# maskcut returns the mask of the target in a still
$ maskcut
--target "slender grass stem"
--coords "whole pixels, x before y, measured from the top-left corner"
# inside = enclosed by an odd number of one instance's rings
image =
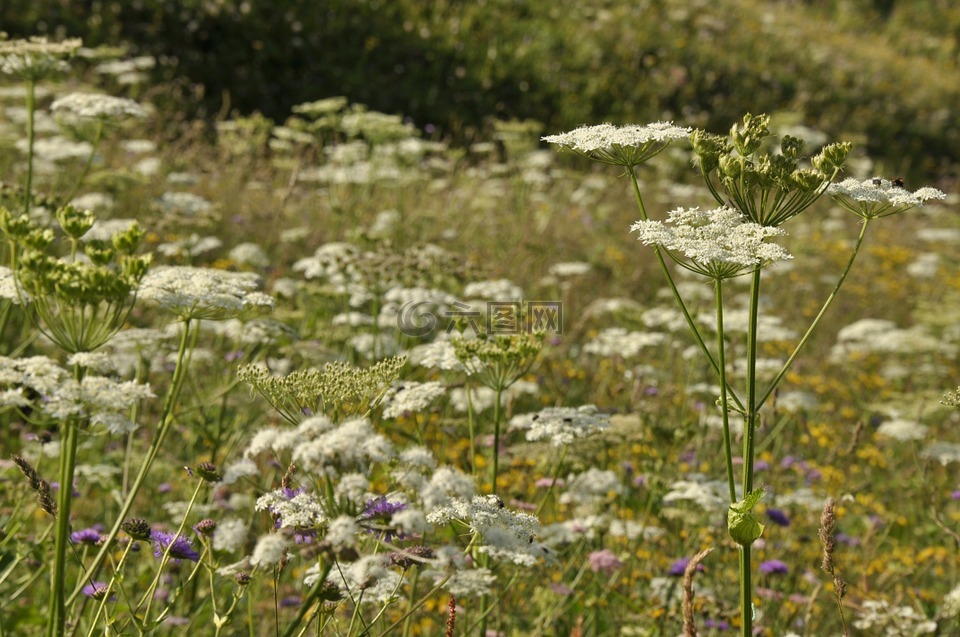
[[[159,420],[159,425],[138,473],[117,516],[113,526],[107,536],[100,551],[96,555],[87,571],[80,577],[75,589],[67,603],[72,603],[80,593],[82,586],[94,577],[103,563],[113,541],[119,533],[121,525],[131,509],[135,500],[158,453],[173,421],[172,412],[180,394],[186,370],[185,357],[191,338],[191,322],[188,318],[184,323],[175,367]]]
[[[731,437],[729,423],[729,406],[727,388],[725,354],[725,341],[724,337],[722,280],[718,278],[715,282],[715,289],[717,324],[717,345],[718,357],[717,361],[719,368],[721,395],[720,399],[722,414],[724,447],[730,503],[736,503],[736,493],[734,471],[733,467]]]
[[[708,348],[681,296],[672,277],[664,259],[659,246],[654,246],[654,252],[669,286],[680,309],[699,347],[715,371],[720,375],[720,366]],[[630,169],[629,174],[633,187],[635,197],[641,213],[641,220],[647,221],[648,217],[639,188],[635,173]],[[733,390],[728,387],[728,394],[740,410],[743,410],[743,406],[739,398]]]
[[[757,402],[756,409],[760,409],[770,397],[799,354],[822,319],[838,294],[858,255],[865,237],[869,223],[871,219],[866,218],[863,223],[853,251],[843,272],[815,318],[781,369]]]

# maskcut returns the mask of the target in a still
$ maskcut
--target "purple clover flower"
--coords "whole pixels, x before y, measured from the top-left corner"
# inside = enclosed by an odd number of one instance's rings
[[[155,557],[161,558],[169,546],[169,556],[174,559],[178,560],[185,559],[197,562],[199,559],[199,553],[194,549],[190,540],[184,537],[161,531],[152,531],[151,538],[154,544],[154,553]]]

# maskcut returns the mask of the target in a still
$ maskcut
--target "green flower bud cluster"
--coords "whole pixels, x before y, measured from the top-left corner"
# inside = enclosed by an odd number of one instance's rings
[[[542,348],[542,335],[524,334],[492,334],[480,333],[476,339],[455,338],[451,339],[457,358],[465,367],[470,375],[476,375],[481,384],[495,390],[506,389],[522,377],[534,363]]]
[[[734,124],[727,138],[696,130],[691,135],[692,146],[707,184],[719,203],[735,207],[751,221],[766,226],[778,226],[804,210],[820,197],[840,171],[852,147],[849,142],[832,143],[810,160],[811,168],[801,167],[805,142],[801,139],[787,135],[781,140],[779,152],[763,151],[770,133],[768,116],[746,114],[740,124]],[[711,178],[715,177],[726,196],[720,194]]]
[[[136,255],[145,233],[137,224],[114,235],[111,242],[101,241],[82,242],[82,238],[95,223],[94,214],[69,205],[57,210],[56,219],[70,246],[70,254],[64,257],[51,252],[58,246],[54,229],[40,227],[25,215],[16,215],[0,206],[0,227],[14,255],[14,270],[19,295],[34,304],[39,329],[62,348],[71,353],[91,351],[102,345],[121,328],[135,300],[138,287],[150,264],[150,255]],[[76,258],[80,251],[89,259],[80,260]]]
[[[327,363],[322,370],[314,368],[296,371],[284,376],[272,375],[265,366],[255,364],[238,367],[238,378],[252,386],[290,423],[295,424],[310,416],[324,414],[335,421],[365,414],[376,405],[390,386],[399,376],[406,359],[402,357],[389,357],[368,368],[355,368],[344,362]]]

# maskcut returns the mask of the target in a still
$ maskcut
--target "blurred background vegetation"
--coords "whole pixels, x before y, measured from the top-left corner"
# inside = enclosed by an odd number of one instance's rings
[[[255,112],[282,122],[295,104],[339,94],[380,111],[402,114],[438,138],[467,142],[491,130],[494,120],[535,120],[544,131],[561,131],[589,122],[643,122],[664,118],[721,132],[746,111],[775,113],[865,146],[888,176],[955,176],[960,162],[960,131],[953,112],[960,100],[960,4],[952,0],[690,0],[313,0],[5,0],[0,3],[0,28],[14,38],[37,34],[83,37],[86,46],[122,46],[128,54],[155,56],[154,80],[164,88],[152,96],[159,107],[210,120]]]

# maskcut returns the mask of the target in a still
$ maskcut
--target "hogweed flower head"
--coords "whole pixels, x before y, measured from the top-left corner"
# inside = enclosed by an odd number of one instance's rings
[[[630,228],[645,245],[656,245],[665,248],[673,259],[684,268],[714,279],[723,279],[737,276],[756,267],[792,257],[779,245],[767,242],[768,238],[786,234],[781,229],[748,221],[739,211],[728,207],[723,207],[703,212],[698,208],[687,209],[679,208],[668,213],[668,218],[665,222],[646,220],[636,221]]]
[[[0,74],[17,75],[23,79],[35,81],[69,69],[64,59],[72,56],[82,45],[82,40],[78,38],[68,39],[58,42],[50,42],[44,37],[32,37],[28,39],[7,39],[0,33]]]
[[[256,274],[245,272],[231,272],[210,268],[201,268],[186,266],[170,266],[154,269],[141,281],[140,298],[155,302],[162,308],[171,311],[181,319],[223,320],[235,317],[251,309],[272,308],[276,302],[271,296],[256,290],[259,279]]]
[[[862,181],[852,178],[830,185],[827,191],[838,205],[864,219],[871,219],[889,216],[916,207],[922,207],[926,201],[946,199],[945,193],[932,187],[924,187],[912,192],[903,187],[902,180],[893,181],[876,177]]]
[[[549,407],[533,414],[521,414],[513,417],[510,423],[511,428],[526,430],[526,439],[531,442],[548,439],[556,446],[572,444],[575,439],[589,436],[609,427],[609,416],[599,413],[596,407],[591,404],[579,407]]]
[[[766,226],[778,226],[813,204],[821,195],[842,167],[852,147],[848,142],[831,144],[810,160],[811,168],[801,167],[803,140],[787,135],[782,139],[778,152],[761,152],[769,135],[769,116],[746,114],[741,123],[734,124],[727,138],[697,130],[690,136],[698,164],[709,188],[718,202],[736,208],[751,221]],[[726,196],[722,196],[713,183],[715,177]]]
[[[524,334],[491,334],[481,333],[478,338],[470,339],[455,337],[450,340],[457,358],[464,367],[469,375],[475,375],[480,383],[494,390],[508,388],[523,376],[534,363],[542,348],[542,335]]]
[[[84,244],[84,251],[90,260],[77,260],[77,253],[83,234],[89,231],[95,221],[92,214],[68,205],[58,210],[57,218],[71,245],[69,256],[61,257],[51,253],[55,246],[53,229],[34,226],[24,214],[16,217],[0,206],[0,228],[20,253],[14,273],[19,299],[33,302],[36,312],[29,315],[37,321],[38,329],[64,350],[71,353],[92,351],[105,343],[122,327],[133,306],[138,288],[150,264],[150,255],[134,255],[145,233],[137,224],[113,235],[112,246],[100,240]]]
[[[296,424],[310,416],[327,414],[332,418],[346,417],[364,414],[377,405],[390,386],[399,376],[400,371],[407,360],[403,357],[389,357],[367,368],[355,368],[344,362],[327,363],[322,370],[313,368],[295,371],[285,376],[273,375],[264,365],[245,365],[238,368],[238,378],[252,386],[290,423]]]
[[[70,115],[81,118],[116,121],[128,118],[146,118],[146,111],[133,100],[101,94],[82,93],[74,92],[57,99],[52,103],[50,108],[53,113]]]
[[[673,141],[686,138],[690,134],[691,128],[677,126],[668,121],[661,121],[649,124],[617,126],[610,124],[584,126],[569,132],[543,137],[543,141],[560,145],[588,158],[609,164],[623,166],[631,168],[646,161],[659,153]]]

